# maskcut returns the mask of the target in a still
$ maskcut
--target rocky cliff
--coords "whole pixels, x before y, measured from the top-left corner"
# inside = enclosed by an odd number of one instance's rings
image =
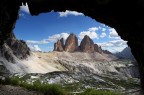
[[[115,54],[117,57],[125,59],[135,59],[131,52],[131,48],[130,47],[126,47],[126,48],[122,50],[122,51]]]
[[[11,38],[7,40],[6,43],[10,48],[15,56],[20,59],[24,59],[27,58],[27,55],[30,55],[30,50],[27,45],[25,41],[21,40],[14,39],[12,38],[11,40]]]
[[[80,50],[83,52],[88,52],[89,53],[94,52],[94,44],[93,40],[88,36],[86,34],[80,44]]]
[[[64,51],[64,43],[63,38],[59,40],[54,44],[54,51]]]
[[[67,39],[65,43],[65,51],[69,52],[73,52],[78,50],[78,39],[75,34],[71,33]]]
[[[7,61],[14,63],[15,63],[15,57],[19,59],[23,59],[27,58],[28,55],[30,55],[30,50],[25,42],[26,41],[21,40],[17,40],[13,33],[12,34],[11,38],[8,39],[4,42],[6,43],[2,45],[0,49],[0,56],[6,59],[7,59]]]
[[[67,39],[66,40],[65,45],[64,42],[63,38],[62,38],[59,40],[54,44],[54,50],[52,51],[57,51],[61,52],[63,51],[70,52],[74,52],[78,51],[79,52],[83,52],[92,53],[97,52],[103,54],[101,53],[109,54],[113,54],[107,50],[102,50],[101,46],[99,46],[95,43],[93,41],[88,35],[85,35],[80,44],[80,46],[78,46],[78,39],[75,34],[71,33]]]

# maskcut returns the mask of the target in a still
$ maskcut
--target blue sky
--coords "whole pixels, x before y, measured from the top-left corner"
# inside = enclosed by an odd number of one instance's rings
[[[20,11],[19,14],[19,18],[17,21],[16,26],[14,30],[14,32],[17,38],[20,39],[25,40],[30,48],[33,50],[50,51],[54,50],[53,49],[54,44],[58,39],[62,38],[66,39],[69,35],[71,33],[75,33],[78,38],[80,43],[85,34],[86,35],[90,36],[91,40],[92,38],[95,44],[96,43],[104,49],[106,49],[112,52],[118,52],[122,50],[126,47],[127,47],[126,41],[123,41],[118,35],[115,29],[109,27],[104,24],[98,22],[94,20],[89,17],[83,15],[83,13],[80,13],[73,11],[66,10],[65,12],[53,12],[41,14],[37,16],[31,16],[28,9],[28,6],[22,6]]]

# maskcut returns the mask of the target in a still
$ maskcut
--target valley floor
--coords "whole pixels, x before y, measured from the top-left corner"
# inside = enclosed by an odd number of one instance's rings
[[[23,78],[25,82],[29,83],[33,83],[34,81],[38,80],[42,83],[55,84],[55,83],[60,85],[69,89],[73,92],[79,92],[85,89],[90,88],[100,89],[107,90],[129,93],[135,91],[139,91],[140,89],[140,85],[139,74],[137,64],[133,60],[123,59],[119,59],[113,55],[109,54],[101,54],[96,52],[94,53],[87,53],[77,52],[73,53],[63,52],[51,52],[47,53],[41,52],[31,52],[31,57],[30,55],[27,59],[23,60],[16,59],[16,63],[11,63],[4,59],[4,58],[0,57],[0,64],[1,72],[5,72],[6,71],[12,73],[9,77],[16,77]]]
[[[34,91],[30,91],[24,88],[20,87],[16,86],[18,87],[15,86],[7,85],[0,85],[0,95],[44,95],[39,92]]]

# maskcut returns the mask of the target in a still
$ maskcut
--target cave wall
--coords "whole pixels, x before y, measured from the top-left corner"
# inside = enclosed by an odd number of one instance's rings
[[[54,12],[68,10],[81,12],[90,17],[100,22],[108,25],[111,27],[115,28],[118,33],[121,37],[123,39],[128,41],[128,44],[131,48],[132,52],[134,56],[138,62],[141,76],[141,85],[144,90],[144,42],[144,35],[143,31],[144,23],[144,13],[143,15],[144,7],[144,0],[20,0],[10,0],[12,1],[6,0],[1,0],[0,3],[0,44],[3,44],[4,40],[5,40],[10,37],[10,35],[15,25],[16,20],[18,16],[18,11],[21,4],[21,2],[27,2],[31,13],[31,15],[37,15],[41,13],[49,12],[52,10],[56,11]]]
[[[18,17],[19,6],[17,6],[21,4],[20,0],[19,3],[17,0],[13,0],[13,2],[8,0],[1,0],[0,3],[0,44],[1,46],[4,42],[5,40],[6,42],[7,38],[9,38],[13,36],[13,33],[12,32],[15,26],[16,21]]]

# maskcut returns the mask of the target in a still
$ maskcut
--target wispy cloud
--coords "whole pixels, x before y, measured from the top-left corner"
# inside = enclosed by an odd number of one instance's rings
[[[38,45],[31,45],[33,44],[30,45],[29,43],[28,47],[33,51],[42,51]]]
[[[106,28],[102,28],[102,32],[105,32],[106,30]]]
[[[101,43],[97,43],[103,47],[119,47],[125,45],[127,45],[127,41],[121,40],[115,40],[106,42]]]
[[[113,28],[109,29],[110,34],[109,32],[109,38],[120,39],[120,37],[114,28]]]
[[[20,6],[20,10],[28,14],[30,14],[29,8],[27,2],[26,5],[24,5]]]
[[[105,48],[107,47],[102,47],[103,50],[107,50],[113,53],[121,52],[121,51],[127,47],[128,46],[123,46],[119,47],[109,47]]]
[[[106,33],[103,33],[99,36],[102,38],[106,37]]]
[[[84,31],[80,32],[79,37],[78,35],[79,39],[83,39],[85,35],[87,35],[92,39],[98,38],[97,39],[99,38],[97,33],[95,32],[99,29],[97,27],[93,27],[91,28],[90,28],[86,31]]]
[[[28,44],[48,44],[49,43],[47,39],[45,39],[40,41],[28,40],[25,42]]]
[[[112,52],[119,52],[125,48],[126,46],[127,48],[127,41],[121,40],[112,40],[114,41],[110,41],[101,43],[96,43],[99,45],[104,49],[106,49]]]
[[[24,17],[24,13],[19,13],[20,18],[21,17]]]
[[[83,13],[78,13],[80,12],[66,10],[65,12],[58,12],[60,17],[66,17],[70,15],[79,16],[83,16]]]
[[[70,34],[66,33],[63,33],[59,34],[55,34],[51,36],[49,36],[47,40],[51,42],[55,42],[60,39],[63,38],[64,40],[65,41],[68,37]]]

